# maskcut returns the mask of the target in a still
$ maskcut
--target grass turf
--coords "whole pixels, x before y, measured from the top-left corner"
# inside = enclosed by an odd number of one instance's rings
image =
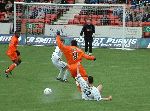
[[[84,60],[83,64],[88,74],[94,76],[95,80],[94,83],[96,87],[99,83],[103,83],[103,96],[111,95],[113,96],[113,100],[109,102],[103,101],[98,102],[94,101],[84,101],[80,99],[80,95],[76,88],[74,80],[69,76],[69,83],[64,83],[60,82],[55,79],[59,71],[54,67],[52,63],[50,58],[53,51],[55,47],[44,47],[24,46],[20,46],[19,49],[21,53],[23,63],[13,71],[13,76],[8,79],[5,78],[3,74],[4,70],[12,63],[9,59],[5,54],[8,45],[0,45],[0,107],[0,111],[150,111],[150,86],[150,50],[146,49],[140,49],[132,51],[126,51],[110,49],[94,49],[93,53],[97,58],[96,62]],[[43,95],[43,91],[46,87],[50,87],[54,93],[48,96]]]

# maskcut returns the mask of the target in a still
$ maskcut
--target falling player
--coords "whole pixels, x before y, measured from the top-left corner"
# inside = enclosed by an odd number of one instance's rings
[[[64,82],[67,82],[68,71],[67,68],[67,63],[63,62],[62,59],[62,53],[58,46],[56,46],[55,51],[53,53],[51,58],[52,62],[60,71],[56,79]],[[61,39],[62,42],[64,42],[64,39]]]
[[[110,96],[103,98],[101,95],[102,89],[102,85],[101,84],[97,87],[93,86],[93,77],[92,76],[88,76],[88,78],[86,82],[81,76],[80,72],[79,71],[79,67],[80,63],[78,63],[77,70],[77,77],[75,78],[77,82],[80,86],[81,88],[82,99],[87,100],[96,100],[97,101],[104,100],[109,101],[107,100],[112,100],[112,96]]]
[[[19,42],[18,37],[19,39],[20,33],[19,31],[15,31],[15,33],[13,37],[11,38],[8,49],[6,53],[9,58],[10,58],[13,63],[8,67],[9,68],[5,70],[5,73],[6,77],[10,77],[8,75],[9,73],[12,74],[11,71],[17,66],[21,63],[20,54],[20,53],[17,49]]]
[[[71,42],[71,46],[67,46],[62,43],[64,42],[61,42],[60,33],[61,32],[57,32],[57,34],[56,41],[59,48],[63,53],[66,59],[68,64],[68,68],[73,78],[75,78],[77,75],[77,63],[82,61],[83,58],[85,58],[89,60],[95,60],[97,59],[93,56],[90,56],[84,53],[84,51],[83,51],[79,48],[77,46],[77,42],[76,40],[72,40]],[[80,64],[79,69],[81,76],[85,78],[86,79],[88,77],[86,72],[83,66]]]

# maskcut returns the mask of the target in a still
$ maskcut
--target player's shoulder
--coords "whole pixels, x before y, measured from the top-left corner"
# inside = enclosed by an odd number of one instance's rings
[[[55,46],[55,49],[59,49],[59,47],[57,46]]]
[[[60,49],[57,45],[55,48],[55,52],[60,52]]]
[[[11,40],[15,40],[14,41],[19,39],[15,36],[12,36]]]

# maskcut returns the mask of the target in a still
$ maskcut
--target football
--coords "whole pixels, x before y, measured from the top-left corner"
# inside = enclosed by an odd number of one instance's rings
[[[44,94],[47,95],[48,95],[52,93],[52,90],[49,88],[45,88],[44,90]]]

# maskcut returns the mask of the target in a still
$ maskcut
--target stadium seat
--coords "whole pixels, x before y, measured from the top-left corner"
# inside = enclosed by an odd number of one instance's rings
[[[80,24],[85,24],[87,22],[83,19],[80,19]]]
[[[96,25],[100,26],[101,25],[100,20],[97,20],[97,24]]]
[[[120,25],[120,21],[117,19],[115,19],[115,24],[113,24],[119,26]]]
[[[97,21],[94,19],[93,18],[92,23],[93,25],[97,25]]]
[[[67,0],[67,3],[72,4],[74,4],[74,0]]]
[[[110,20],[110,24],[113,25],[115,25],[115,21],[114,20]]]
[[[139,26],[139,22],[133,22],[133,27],[138,27]]]
[[[51,14],[51,19],[55,19],[53,20],[57,19],[57,14]]]
[[[45,22],[46,24],[50,24],[51,22],[51,20],[50,19],[46,19]]]
[[[80,17],[79,15],[80,19],[86,19],[87,17],[87,15],[80,15]]]
[[[98,19],[98,15],[92,15],[91,18],[94,19]]]
[[[80,15],[75,15],[74,18],[80,19]]]
[[[69,19],[68,24],[74,24],[74,20],[73,19]]]
[[[46,14],[46,18],[51,18],[51,14]]]
[[[35,19],[28,19],[29,22],[35,22]]]
[[[1,16],[0,19],[0,21],[3,21],[5,17],[3,16]]]
[[[144,32],[144,37],[146,38],[150,38],[150,32]]]
[[[75,24],[80,24],[80,21],[78,19],[74,19],[73,22]]]
[[[126,22],[126,26],[128,27],[132,27],[133,25],[134,24],[130,21],[128,22]]]
[[[150,26],[150,22],[144,22],[143,21],[142,26]]]
[[[102,15],[98,15],[97,18],[100,19],[104,16]]]

